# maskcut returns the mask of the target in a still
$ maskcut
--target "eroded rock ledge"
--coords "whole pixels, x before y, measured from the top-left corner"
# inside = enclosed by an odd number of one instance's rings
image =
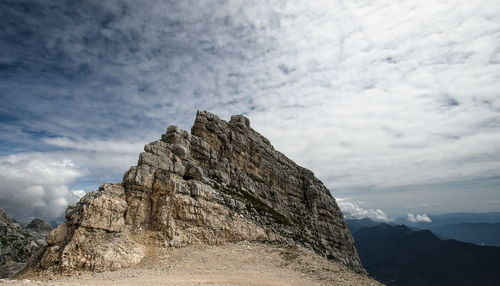
[[[159,140],[147,144],[139,157],[138,164],[128,170],[120,184],[103,184],[99,190],[89,193],[75,205],[68,208],[66,215],[67,221],[49,234],[47,248],[35,264],[38,269],[59,272],[79,270],[104,271],[135,265],[157,247],[180,246],[197,243],[218,244],[246,240],[299,244],[313,250],[319,254],[340,262],[357,272],[363,272],[353,241],[340,210],[327,188],[308,170],[301,167],[273,148],[269,141],[251,128],[248,118],[240,115],[232,116],[228,123],[207,112],[198,112],[191,133],[171,125]]]

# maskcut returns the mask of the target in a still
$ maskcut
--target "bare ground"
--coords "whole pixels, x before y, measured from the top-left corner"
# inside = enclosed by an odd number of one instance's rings
[[[215,286],[238,285],[265,285],[274,286],[295,285],[299,286],[326,285],[382,285],[374,280],[351,271],[341,265],[327,260],[303,248],[243,242],[218,246],[196,245],[183,248],[152,249],[148,258],[136,267],[109,272],[97,273],[79,273],[72,276],[36,277],[28,277],[18,280],[0,280],[0,285],[76,285],[98,285],[102,286],[113,285],[181,285],[186,286],[211,285]]]

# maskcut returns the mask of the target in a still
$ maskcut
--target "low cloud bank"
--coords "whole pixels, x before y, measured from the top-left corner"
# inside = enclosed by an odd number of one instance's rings
[[[350,198],[337,198],[337,202],[339,206],[344,213],[347,218],[352,218],[357,219],[368,218],[375,221],[384,222],[392,221],[393,219],[389,217],[387,213],[379,209],[365,209],[360,206],[361,202],[357,202]]]
[[[33,218],[40,218],[49,221],[59,220],[63,215],[68,204],[75,202],[86,193],[82,190],[73,190],[69,186],[79,178],[85,175],[85,172],[79,168],[70,160],[64,158],[52,157],[45,154],[35,153],[25,153],[0,157],[0,207],[5,209],[11,216],[23,223],[27,222]]]
[[[426,214],[416,214],[408,213],[407,216],[407,220],[414,223],[419,223],[423,222],[428,223],[432,222],[432,219]]]

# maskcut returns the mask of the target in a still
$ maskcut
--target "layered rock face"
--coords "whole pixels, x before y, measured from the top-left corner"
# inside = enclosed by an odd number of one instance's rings
[[[5,211],[0,208],[0,278],[9,277],[15,274],[25,266],[30,256],[46,244],[45,238],[51,229],[50,225],[42,220],[36,219],[32,221],[24,228],[9,217]]]
[[[146,145],[139,157],[138,166],[130,167],[120,184],[105,184],[97,191],[88,194],[75,205],[68,208],[66,215],[67,221],[49,234],[47,248],[38,260],[38,267],[52,271],[88,270],[97,271],[114,269],[134,265],[153,252],[156,247],[174,247],[197,243],[218,244],[246,240],[299,244],[331,259],[339,261],[357,272],[363,272],[354,244],[337,204],[326,187],[308,170],[297,165],[281,153],[275,150],[268,140],[251,128],[249,120],[243,116],[233,116],[228,123],[207,112],[198,112],[191,133],[172,126],[168,127],[167,132],[158,140]]]

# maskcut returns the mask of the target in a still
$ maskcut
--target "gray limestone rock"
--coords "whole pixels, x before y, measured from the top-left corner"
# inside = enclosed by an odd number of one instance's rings
[[[45,238],[51,228],[49,224],[39,219],[34,219],[24,228],[9,217],[5,211],[0,208],[0,278],[9,277],[15,274],[23,268],[30,257],[41,248],[46,245]]]
[[[139,157],[138,165],[127,171],[121,183],[104,185],[97,191],[88,194],[77,204],[68,208],[67,222],[51,232],[48,239],[49,243],[44,253],[32,267],[47,271],[100,270],[115,269],[136,264],[154,247],[175,247],[195,243],[218,244],[246,240],[298,244],[313,250],[318,254],[340,262],[360,273],[364,272],[342,214],[330,192],[312,172],[296,164],[274,148],[267,139],[251,128],[249,119],[241,115],[235,115],[227,122],[208,112],[197,112],[191,134],[171,125],[159,140],[146,145]]]

